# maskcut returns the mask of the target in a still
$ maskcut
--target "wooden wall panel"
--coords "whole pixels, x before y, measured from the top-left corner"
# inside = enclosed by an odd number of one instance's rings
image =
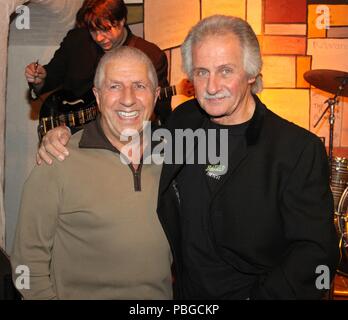
[[[326,34],[326,29],[321,27],[323,23],[322,19],[320,18],[320,14],[317,14],[316,9],[317,11],[317,5],[309,5],[308,8],[308,19],[307,23],[308,33],[308,38],[325,38]],[[319,23],[319,28],[318,26]]]
[[[279,115],[284,118],[306,129],[310,128],[309,127],[309,90],[301,89],[265,89],[259,95],[262,100],[271,110]]]
[[[290,1],[286,0],[265,0],[265,6],[264,23],[306,23],[306,0],[294,0]]]
[[[217,0],[211,1],[213,0],[201,0],[202,4],[202,18],[204,18],[211,15],[218,14],[231,15],[239,17],[245,19],[246,17],[246,0]]]
[[[327,37],[330,38],[348,38],[348,27],[330,27],[327,32]]]
[[[306,28],[307,28],[306,24],[266,24],[265,27],[265,34],[268,35],[296,35],[305,36],[306,34]]]
[[[263,5],[262,0],[247,0],[247,20],[248,22],[251,26],[256,34],[258,35],[262,34],[262,28],[263,20],[262,22],[263,14]]]
[[[312,69],[331,69],[344,71],[348,72],[348,39],[308,39],[308,49],[307,54],[312,56]]]
[[[263,68],[262,70],[264,85],[267,88],[295,88],[296,84],[296,61],[295,57],[291,56],[265,56],[263,60]]]
[[[310,70],[311,70],[311,56],[297,56],[296,59],[296,87],[299,88],[308,88],[311,86],[310,85],[304,78],[304,73]]]
[[[282,36],[261,36],[261,50],[264,55],[280,54],[289,55],[306,55],[306,37]]]
[[[200,17],[200,0],[146,0],[144,4],[145,15],[144,20],[144,27],[145,39],[155,43],[162,49],[172,48],[181,45],[191,27],[199,21]]]

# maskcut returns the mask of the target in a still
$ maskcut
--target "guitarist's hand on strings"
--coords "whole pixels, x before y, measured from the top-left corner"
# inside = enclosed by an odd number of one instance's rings
[[[46,79],[47,73],[44,67],[36,62],[34,62],[26,66],[25,71],[25,76],[28,82],[38,87],[43,86],[44,82],[45,77]]]
[[[43,161],[48,164],[52,164],[52,158],[55,158],[62,162],[69,154],[68,150],[65,146],[70,139],[71,135],[70,129],[65,126],[61,126],[53,129],[47,132],[43,138],[40,146],[36,155],[36,161],[39,166]]]

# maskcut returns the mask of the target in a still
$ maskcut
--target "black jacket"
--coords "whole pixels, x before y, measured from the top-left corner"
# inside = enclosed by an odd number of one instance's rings
[[[309,132],[281,118],[268,110],[255,95],[256,109],[246,133],[244,142],[240,145],[233,164],[229,166],[227,176],[213,195],[210,205],[210,222],[209,231],[220,258],[240,272],[255,275],[255,283],[250,289],[250,299],[313,299],[320,298],[323,292],[316,288],[317,266],[324,265],[329,267],[331,280],[334,274],[338,258],[338,241],[333,222],[333,201],[329,183],[329,172],[326,151],[320,139]],[[181,288],[182,261],[181,246],[181,234],[179,217],[180,207],[179,203],[180,195],[176,179],[183,165],[177,164],[165,164],[162,172],[159,190],[158,215],[173,250],[175,275],[175,298],[183,298]],[[191,100],[177,108],[173,113],[168,127],[172,132],[177,128],[197,130],[207,118],[196,100]]]

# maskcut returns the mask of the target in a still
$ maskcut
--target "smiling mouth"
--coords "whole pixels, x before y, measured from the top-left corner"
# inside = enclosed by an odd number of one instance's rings
[[[136,118],[139,114],[139,112],[138,111],[126,112],[122,111],[118,111],[117,113],[119,117],[126,119],[131,119]]]
[[[225,97],[221,98],[210,98],[205,100],[209,103],[214,103],[212,104],[217,103],[218,103],[222,102],[227,98]]]

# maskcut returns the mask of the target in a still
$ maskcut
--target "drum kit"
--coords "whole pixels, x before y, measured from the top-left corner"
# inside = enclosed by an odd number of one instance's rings
[[[340,259],[337,271],[340,274],[344,276],[348,276],[348,159],[340,157],[333,157],[333,135],[335,119],[335,107],[339,101],[339,97],[348,97],[348,73],[340,71],[323,69],[307,71],[304,75],[305,80],[315,87],[324,91],[334,94],[335,95],[324,102],[328,105],[313,127],[316,127],[322,119],[325,114],[329,111],[329,122],[330,126],[329,131],[329,162],[331,170],[330,181],[332,191],[334,199],[335,211],[335,224],[340,240]]]

